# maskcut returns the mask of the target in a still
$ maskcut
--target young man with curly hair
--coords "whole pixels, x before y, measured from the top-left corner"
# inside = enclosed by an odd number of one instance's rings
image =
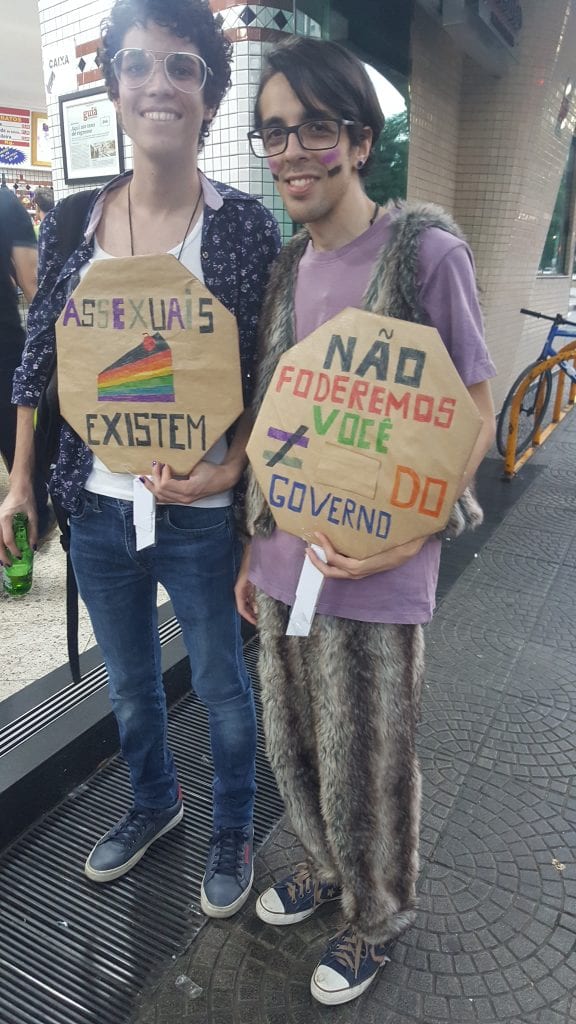
[[[202,907],[209,916],[228,917],[242,907],[252,884],[252,823],[256,734],[253,694],[243,660],[233,589],[238,555],[232,508],[233,492],[245,466],[244,450],[250,423],[246,413],[238,422],[233,438],[221,437],[192,472],[182,479],[166,465],[151,465],[147,486],[156,498],[156,545],[136,550],[131,475],[112,473],[65,423],[50,489],[70,516],[72,565],[108,670],[111,699],[132,784],[134,806],[93,846],[84,869],[93,882],[109,882],[130,870],[157,839],[179,823],[183,815],[182,795],[166,735],[167,721],[156,610],[157,585],[161,582],[170,596],[191,661],[193,687],[208,711],[214,770],[213,834],[202,889]],[[276,222],[254,198],[206,178],[198,169],[198,154],[230,81],[231,48],[205,0],[118,0],[103,25],[101,57],[106,84],[125,132],[132,141],[133,171],[116,178],[97,194],[87,213],[83,241],[65,262],[58,246],[58,207],[45,217],[40,237],[40,289],[30,312],[27,343],[21,367],[16,373],[13,399],[19,406],[19,446],[9,493],[0,514],[4,545],[13,552],[12,515],[19,510],[27,513],[35,543],[36,517],[31,482],[33,459],[33,410],[49,372],[55,345],[55,323],[78,278],[98,259],[172,253],[237,317],[245,401],[249,402],[257,320],[270,267],[280,246]]]

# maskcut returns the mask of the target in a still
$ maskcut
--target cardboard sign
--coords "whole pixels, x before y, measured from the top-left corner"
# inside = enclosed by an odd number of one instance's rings
[[[168,464],[176,474],[188,474],[243,411],[237,325],[234,317],[172,254],[95,261],[68,300],[56,325],[59,392],[62,415],[110,470],[138,474],[149,472],[153,460]]]
[[[250,461],[279,528],[310,540],[314,531],[322,531],[342,554],[363,558],[443,529],[461,488],[462,477],[481,426],[481,418],[435,329],[348,308],[284,354],[279,362],[261,408],[247,449]]]

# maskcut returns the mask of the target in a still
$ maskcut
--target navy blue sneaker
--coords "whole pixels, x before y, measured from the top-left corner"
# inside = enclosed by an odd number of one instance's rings
[[[296,866],[294,873],[268,889],[259,896],[256,905],[257,916],[267,923],[274,925],[290,925],[304,920],[311,916],[320,905],[341,898],[341,888],[336,884],[314,880],[306,864],[302,863]]]
[[[330,940],[326,950],[315,970],[311,980],[311,994],[316,1000],[325,1005],[339,1005],[350,1001],[361,995],[374,980],[379,970],[390,958],[388,954],[394,942],[379,944],[369,944],[359,936],[355,929],[347,927]]]
[[[183,818],[183,804],[180,796],[175,804],[168,808],[156,811],[132,809],[97,842],[89,855],[85,865],[85,875],[94,882],[108,882],[124,875],[141,859],[151,844],[178,824]]]
[[[254,877],[253,862],[253,831],[251,825],[240,829],[224,828],[217,830],[211,838],[207,864],[201,887],[201,908],[207,916],[215,918],[226,918],[232,916],[241,908],[248,898]]]

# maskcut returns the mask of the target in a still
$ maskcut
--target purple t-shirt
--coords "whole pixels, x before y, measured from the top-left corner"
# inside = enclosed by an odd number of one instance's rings
[[[426,323],[437,328],[466,387],[491,378],[496,372],[486,347],[475,281],[473,257],[466,243],[438,227],[424,230],[420,244],[418,278],[420,301]],[[398,568],[357,580],[325,580],[316,613],[362,621],[403,624],[421,624],[429,621],[434,611],[441,543],[433,536],[413,558]],[[298,342],[347,306],[360,307],[376,260],[383,247],[389,244],[394,210],[388,212],[363,234],[341,249],[325,252],[317,251],[309,244],[300,262],[295,295],[296,335]],[[293,604],[306,546],[304,541],[277,528],[270,538],[255,537],[252,542],[250,580],[265,593],[289,605]]]

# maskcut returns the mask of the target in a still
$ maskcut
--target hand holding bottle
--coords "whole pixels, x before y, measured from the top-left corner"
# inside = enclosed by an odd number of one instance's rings
[[[10,564],[4,564],[3,573],[3,588],[5,593],[13,597],[21,597],[28,593],[32,587],[33,569],[33,557],[34,553],[30,545],[28,535],[28,519],[23,513],[16,513],[13,517],[12,523],[15,543],[21,556],[10,555]]]

